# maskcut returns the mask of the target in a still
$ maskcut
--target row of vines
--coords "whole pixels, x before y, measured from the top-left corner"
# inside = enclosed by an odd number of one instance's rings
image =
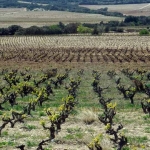
[[[108,49],[88,48],[77,48],[74,47],[70,48],[54,48],[44,49],[40,48],[35,50],[36,49],[24,49],[18,50],[18,48],[11,50],[12,49],[6,50],[4,50],[0,52],[0,59],[3,61],[11,61],[9,60],[18,61],[24,61],[43,62],[55,62],[59,63],[64,62],[95,62],[114,63],[122,63],[126,62],[128,63],[133,62],[137,63],[138,62],[148,63],[150,60],[150,49],[145,49],[137,50],[133,48],[131,49],[126,48],[124,49]]]
[[[93,70],[87,76],[87,70],[82,69],[77,71],[70,69],[65,69],[59,70],[55,68],[33,72],[29,67],[22,70],[16,69],[12,70],[8,69],[2,69],[0,72],[0,78],[1,82],[0,91],[0,135],[4,143],[5,141],[5,134],[7,130],[11,132],[11,130],[22,132],[22,128],[25,128],[26,122],[32,122],[36,118],[41,126],[36,130],[36,134],[38,134],[38,143],[31,148],[38,150],[51,149],[46,146],[49,146],[53,143],[57,144],[62,141],[56,140],[59,133],[62,133],[62,128],[68,121],[74,110],[78,111],[78,107],[81,103],[80,91],[88,89],[90,93],[94,93],[99,112],[98,119],[104,130],[93,138],[89,143],[76,139],[81,145],[85,145],[86,148],[92,150],[103,150],[103,147],[100,142],[105,138],[111,143],[112,148],[119,150],[132,149],[134,146],[134,149],[140,148],[147,149],[150,147],[149,143],[143,145],[143,143],[134,145],[128,141],[128,136],[121,132],[124,126],[119,119],[119,123],[115,121],[115,115],[122,109],[121,104],[124,100],[128,104],[132,105],[132,108],[139,106],[138,112],[139,110],[145,114],[150,114],[150,74],[148,70],[138,69],[132,70],[128,68],[120,70],[121,71],[110,70],[104,73],[99,70]],[[18,138],[18,142],[11,147],[23,150],[27,149],[27,145],[22,141],[20,143]],[[111,90],[115,90],[121,96],[121,100],[116,100],[117,96],[113,98]],[[37,115],[41,109],[43,114],[37,117]],[[107,82],[102,79],[105,75]],[[1,146],[5,149],[5,144]],[[87,81],[86,87],[83,86]],[[47,136],[39,136],[44,134]],[[18,129],[18,124],[21,125]],[[89,79],[86,81],[85,77]]]
[[[33,36],[29,37],[0,37],[0,59],[4,61],[12,60],[17,61],[22,61],[45,62],[59,62],[57,63],[66,62],[101,62],[110,63],[136,62],[134,63],[141,62],[148,63],[150,60],[150,41],[149,37],[131,36],[113,36],[110,35],[106,36],[72,36],[71,38],[68,36],[54,36],[50,37],[46,36],[37,37]]]

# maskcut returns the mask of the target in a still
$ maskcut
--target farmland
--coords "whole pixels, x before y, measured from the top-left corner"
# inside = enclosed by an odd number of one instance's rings
[[[145,107],[147,101],[150,96],[149,91],[150,77],[149,79],[150,47],[150,36],[140,36],[135,33],[113,34],[109,33],[101,36],[80,35],[60,36],[24,36],[0,37],[0,79],[1,83],[0,88],[0,132],[1,136],[0,149],[18,150],[15,148],[22,145],[29,150],[41,149],[54,150],[64,149],[75,150],[89,150],[94,141],[96,146],[100,146],[105,150],[114,150],[119,144],[119,140],[122,140],[125,144],[123,149],[150,150],[150,126],[149,128],[150,118],[147,110],[142,109],[141,101]],[[113,121],[109,118],[106,119],[111,124],[104,122],[108,110],[114,112]],[[140,80],[144,87],[136,87],[135,81]],[[114,138],[112,131],[115,132],[118,139],[113,140]],[[114,129],[119,127],[118,132]],[[121,90],[124,89],[125,93]]]
[[[84,7],[97,10],[98,9],[107,7],[108,9],[108,11],[113,11],[111,12],[115,11],[120,12],[126,15],[141,16],[150,16],[150,4],[148,3],[145,3],[141,4],[130,4],[120,5],[122,4],[116,5],[82,5],[80,6]]]
[[[123,19],[124,18],[105,16],[98,14],[94,14],[78,13],[59,11],[26,11],[26,9],[22,8],[23,9],[19,8],[0,8],[0,27],[7,27],[11,25],[19,25],[23,27],[29,27],[34,25],[39,26],[50,25],[54,24],[58,24],[60,21],[66,24],[67,23],[77,22],[86,23],[98,23],[101,21],[102,21],[106,22],[111,20],[116,21],[122,21]]]
[[[6,61],[12,60],[19,61],[47,62],[59,62],[57,63],[66,62],[92,62],[113,63],[117,63],[132,62],[139,63],[137,62],[149,63],[150,59],[150,53],[149,55],[150,47],[150,36],[146,36],[148,37],[135,35],[128,36],[131,34],[125,33],[123,37],[122,34],[116,34],[116,36],[112,34],[106,34],[102,36],[74,36],[38,36],[10,37],[0,37],[0,44],[1,50],[0,56],[1,60]]]
[[[141,36],[137,33],[125,33],[105,33],[95,36],[88,34],[76,34],[45,36],[16,36],[18,35],[10,36],[0,36],[0,132],[0,149],[5,150],[101,150],[149,150],[150,148],[150,55],[150,36]],[[0,26],[5,28],[15,24],[23,27],[38,26],[49,26],[61,22],[65,24],[70,23],[96,23],[114,21],[121,21],[125,18],[105,16],[98,14],[77,13],[60,11],[41,11],[42,9],[35,11],[29,11],[25,8],[0,8]],[[150,16],[150,4],[144,4],[120,5],[84,6],[93,9],[108,7],[108,11],[118,11],[127,15],[141,15]],[[131,28],[139,28],[132,25]]]

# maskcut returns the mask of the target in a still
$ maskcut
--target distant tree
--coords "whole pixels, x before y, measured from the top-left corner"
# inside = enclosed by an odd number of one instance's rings
[[[97,25],[98,34],[102,35],[102,33],[103,33],[105,29],[105,25],[103,24],[99,25]]]
[[[43,35],[47,35],[51,34],[50,27],[48,26],[45,26],[41,27],[41,28]]]
[[[110,30],[116,32],[117,31],[117,27],[111,27]]]
[[[142,35],[150,35],[149,31],[147,29],[143,29],[141,30],[140,30],[139,34]]]
[[[98,35],[99,33],[97,26],[95,26],[92,32],[92,35]]]
[[[109,26],[106,26],[104,30],[104,32],[108,33],[110,29]]]
[[[32,26],[30,27],[25,29],[25,33],[23,34],[28,35],[39,35],[43,34],[43,33],[41,28],[36,26]]]
[[[10,35],[14,35],[16,31],[17,32],[20,28],[21,30],[21,26],[17,25],[12,25],[8,27],[9,36]]]
[[[84,25],[79,25],[77,29],[77,32],[80,33],[91,33],[92,31],[92,29],[87,27],[82,26]]]
[[[105,23],[102,21],[98,24],[103,25]]]
[[[25,30],[27,30],[23,28],[19,28],[15,33],[14,35],[25,35]]]
[[[126,23],[135,22],[133,23],[138,23],[139,20],[138,17],[134,16],[127,16],[124,21]]]
[[[65,27],[64,23],[60,22],[59,22],[58,26],[62,29],[66,28]]]
[[[121,33],[125,31],[124,30],[123,28],[117,28],[117,30],[116,31]]]
[[[0,28],[0,35],[9,35],[9,31],[8,28]]]
[[[79,25],[79,23],[70,23],[66,25],[64,29],[64,33],[77,33],[77,29]]]
[[[58,26],[60,25],[53,25],[49,27],[50,31],[50,34],[62,34],[62,31],[60,27]]]
[[[119,26],[119,21],[109,21],[107,25],[110,27],[114,27]]]

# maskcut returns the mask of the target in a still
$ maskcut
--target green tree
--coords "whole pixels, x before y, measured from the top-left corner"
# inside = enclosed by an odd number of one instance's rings
[[[109,26],[106,26],[104,30],[107,34],[108,33],[110,29]]]
[[[92,32],[92,35],[98,35],[99,33],[97,26],[95,26]]]
[[[66,25],[64,31],[66,34],[69,33],[77,33],[77,29],[79,25],[79,23],[70,23]]]
[[[0,35],[9,35],[9,33],[8,28],[0,28]]]
[[[62,31],[60,27],[58,26],[60,25],[54,25],[50,26],[49,30],[50,28],[50,34],[62,34]]]
[[[42,33],[42,29],[40,27],[34,26],[32,26],[28,28],[27,27],[25,31],[25,35],[41,35]]]
[[[150,35],[149,31],[147,29],[143,29],[141,30],[140,30],[139,34],[142,35]]]
[[[79,25],[77,29],[77,32],[80,33],[92,33],[92,29],[90,28],[82,26],[84,25]]]
[[[8,27],[8,30],[10,35],[14,35],[15,33],[16,32],[22,27],[18,25],[12,25]]]

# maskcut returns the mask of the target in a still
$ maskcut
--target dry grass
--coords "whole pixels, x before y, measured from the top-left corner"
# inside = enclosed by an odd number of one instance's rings
[[[123,20],[123,18],[115,17],[105,16],[98,14],[77,13],[60,11],[26,11],[26,9],[16,9],[0,8],[0,27],[7,27],[13,24],[21,25],[23,27],[28,27],[33,25],[40,26],[55,24],[59,23],[60,21],[66,24],[67,23],[75,22],[88,23],[98,23],[101,21],[107,22],[108,21],[112,20],[116,21],[120,20],[119,21]]]
[[[93,123],[98,120],[98,116],[96,112],[94,111],[92,111],[94,110],[89,108],[87,109],[88,108],[84,108],[82,109],[78,112],[79,114],[77,117],[79,120],[88,125]]]
[[[108,12],[109,11],[115,12],[114,11],[120,12],[126,15],[142,16],[149,16],[150,14],[150,5],[148,3],[145,3],[141,4],[132,4],[116,5],[81,5],[82,7],[86,7],[88,8],[97,10],[98,9],[107,7],[108,8]]]

